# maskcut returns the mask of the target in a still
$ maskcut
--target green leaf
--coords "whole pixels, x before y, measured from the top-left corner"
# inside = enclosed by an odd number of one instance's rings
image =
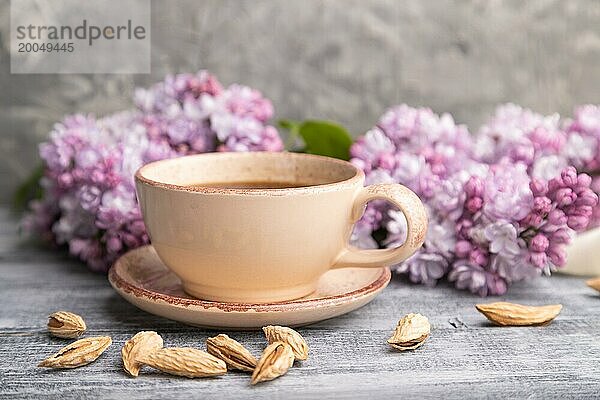
[[[302,123],[298,121],[288,120],[279,120],[278,123],[279,127],[280,127],[287,130],[291,132],[298,132],[299,128],[300,127]]]
[[[16,210],[21,211],[25,209],[30,200],[42,198],[43,190],[40,185],[39,182],[43,175],[44,171],[43,165],[39,165],[22,184],[18,187],[13,196],[13,206]]]
[[[279,127],[285,129],[289,131],[289,135],[286,139],[285,145],[285,149],[290,150],[294,150],[293,148],[296,143],[299,136],[299,131],[302,124],[298,121],[286,120],[279,120],[278,123]]]
[[[310,154],[322,155],[336,158],[346,160],[350,158],[349,150],[353,141],[352,138],[345,128],[335,123],[327,121],[309,120],[302,123],[299,128],[299,134],[302,138],[306,146],[305,151]]]

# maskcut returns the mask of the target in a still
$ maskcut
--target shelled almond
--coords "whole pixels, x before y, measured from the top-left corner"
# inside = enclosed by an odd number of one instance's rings
[[[51,335],[61,338],[76,338],[82,335],[87,329],[86,325],[82,317],[73,313],[65,311],[59,311],[51,314],[48,318],[49,318],[47,326]]]
[[[272,380],[285,374],[294,363],[294,353],[290,345],[283,342],[277,341],[268,345],[265,349],[252,375],[252,385],[265,381]]]
[[[163,338],[154,331],[141,331],[128,340],[123,347],[121,352],[122,354],[123,365],[126,372],[135,377],[139,375],[139,372],[143,364],[139,361],[144,357],[154,352],[163,347]]]
[[[497,325],[506,326],[522,326],[545,325],[551,323],[561,311],[562,307],[560,304],[540,306],[528,306],[514,303],[504,302],[497,302],[486,304],[477,304],[475,307],[489,320]]]
[[[227,370],[225,362],[203,351],[194,348],[176,347],[171,348],[162,348],[141,357],[139,362],[169,374],[183,376],[191,378],[216,376],[225,374]]]
[[[88,364],[96,360],[112,343],[112,339],[107,336],[101,336],[97,337],[91,337],[78,340],[64,347],[56,353],[39,363],[37,367],[58,368],[64,368],[68,369],[80,367]]]
[[[387,341],[391,346],[400,351],[413,350],[421,346],[429,336],[431,327],[427,318],[420,314],[410,313],[403,317],[398,323],[394,333]]]
[[[291,347],[294,354],[295,359],[300,360],[306,360],[308,357],[309,349],[307,344],[303,337],[297,332],[291,328],[280,326],[272,326],[270,325],[262,328],[269,343],[273,343],[278,341],[286,343]]]
[[[596,278],[590,279],[586,281],[587,286],[588,286],[600,292],[600,277],[598,277]]]
[[[208,353],[224,361],[227,365],[229,369],[234,369],[251,372],[255,369],[257,362],[256,358],[244,347],[238,342],[225,334],[220,334],[218,335],[207,339],[206,344]]]

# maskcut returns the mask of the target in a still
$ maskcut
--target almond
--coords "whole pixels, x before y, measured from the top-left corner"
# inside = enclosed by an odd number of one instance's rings
[[[600,292],[600,277],[598,277],[586,281],[586,284],[590,287]]]
[[[96,360],[112,343],[112,339],[107,336],[102,336],[98,337],[91,337],[78,340],[64,347],[58,352],[39,363],[38,367],[59,368],[76,368],[90,363]]]
[[[227,368],[225,362],[213,356],[206,352],[192,348],[182,348],[174,347],[172,348],[162,348],[152,353],[147,354],[140,357],[139,361],[144,364],[169,374],[192,378],[201,377],[209,377],[221,375],[227,373]]]
[[[141,331],[135,335],[125,343],[121,351],[124,369],[132,376],[137,377],[143,364],[139,362],[139,359],[163,347],[163,338],[154,331]]]
[[[287,343],[281,342],[274,342],[266,347],[252,375],[251,385],[254,385],[260,382],[272,380],[285,374],[293,364],[294,360],[294,354],[292,348]]]
[[[218,335],[207,339],[206,344],[208,353],[224,361],[230,369],[234,369],[252,372],[257,364],[256,358],[244,347],[238,342],[225,334],[220,334]]]
[[[309,348],[304,338],[297,332],[291,328],[280,326],[272,326],[270,325],[262,328],[269,343],[273,343],[278,341],[286,343],[291,347],[294,354],[295,359],[300,360],[305,360],[308,358]]]
[[[529,306],[506,302],[496,302],[487,304],[478,304],[475,306],[481,313],[485,315],[488,320],[498,325],[505,326],[522,326],[545,325],[550,323],[560,312],[562,308],[560,304],[541,306]]]
[[[398,323],[394,333],[387,341],[392,347],[401,351],[416,349],[422,345],[429,336],[431,327],[427,318],[420,314],[410,313],[403,317]]]
[[[83,319],[79,315],[65,311],[59,311],[50,315],[47,326],[51,335],[61,338],[76,338],[82,335],[86,330],[86,325]]]

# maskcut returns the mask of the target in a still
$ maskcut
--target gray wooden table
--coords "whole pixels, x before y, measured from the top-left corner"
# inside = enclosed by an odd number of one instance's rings
[[[444,285],[433,289],[411,285],[396,276],[382,294],[370,304],[350,314],[299,329],[311,347],[310,358],[279,379],[251,387],[248,374],[234,372],[215,379],[190,379],[174,377],[146,370],[136,379],[126,377],[121,368],[120,349],[126,340],[140,330],[157,330],[169,346],[195,346],[203,348],[205,339],[216,332],[190,327],[148,314],[127,303],[112,290],[105,276],[91,273],[82,265],[58,253],[23,244],[16,235],[16,220],[5,210],[0,210],[0,287],[2,302],[0,310],[0,398],[28,397],[93,398],[320,398],[469,398],[474,397],[507,398],[600,397],[600,297],[579,278],[558,276],[515,285],[503,299],[531,304],[560,303],[564,305],[563,312],[551,326],[527,328],[503,328],[491,326],[472,306],[481,299]],[[88,335],[111,335],[114,343],[96,362],[76,370],[48,370],[35,367],[38,362],[64,345],[65,341],[48,337],[45,327],[48,313],[65,309],[81,314],[88,324]],[[391,350],[385,342],[400,317],[409,312],[422,312],[432,322],[432,335],[423,347],[413,352],[401,353]],[[258,355],[265,344],[260,332],[231,332],[233,336]]]

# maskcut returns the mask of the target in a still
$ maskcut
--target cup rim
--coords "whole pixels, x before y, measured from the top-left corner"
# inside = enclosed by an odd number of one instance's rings
[[[294,153],[285,151],[283,152],[218,152],[204,153],[160,160],[148,163],[138,168],[134,175],[136,182],[146,185],[167,190],[206,194],[262,195],[265,196],[279,196],[289,194],[301,194],[333,191],[355,186],[359,182],[361,187],[365,176],[363,171],[348,161],[338,159],[330,157],[303,153]],[[216,158],[225,157],[253,157],[308,158],[350,167],[354,170],[354,174],[348,178],[339,181],[308,186],[284,188],[228,188],[193,186],[188,186],[154,180],[144,175],[144,171],[161,164],[181,161],[182,159],[199,158]]]

